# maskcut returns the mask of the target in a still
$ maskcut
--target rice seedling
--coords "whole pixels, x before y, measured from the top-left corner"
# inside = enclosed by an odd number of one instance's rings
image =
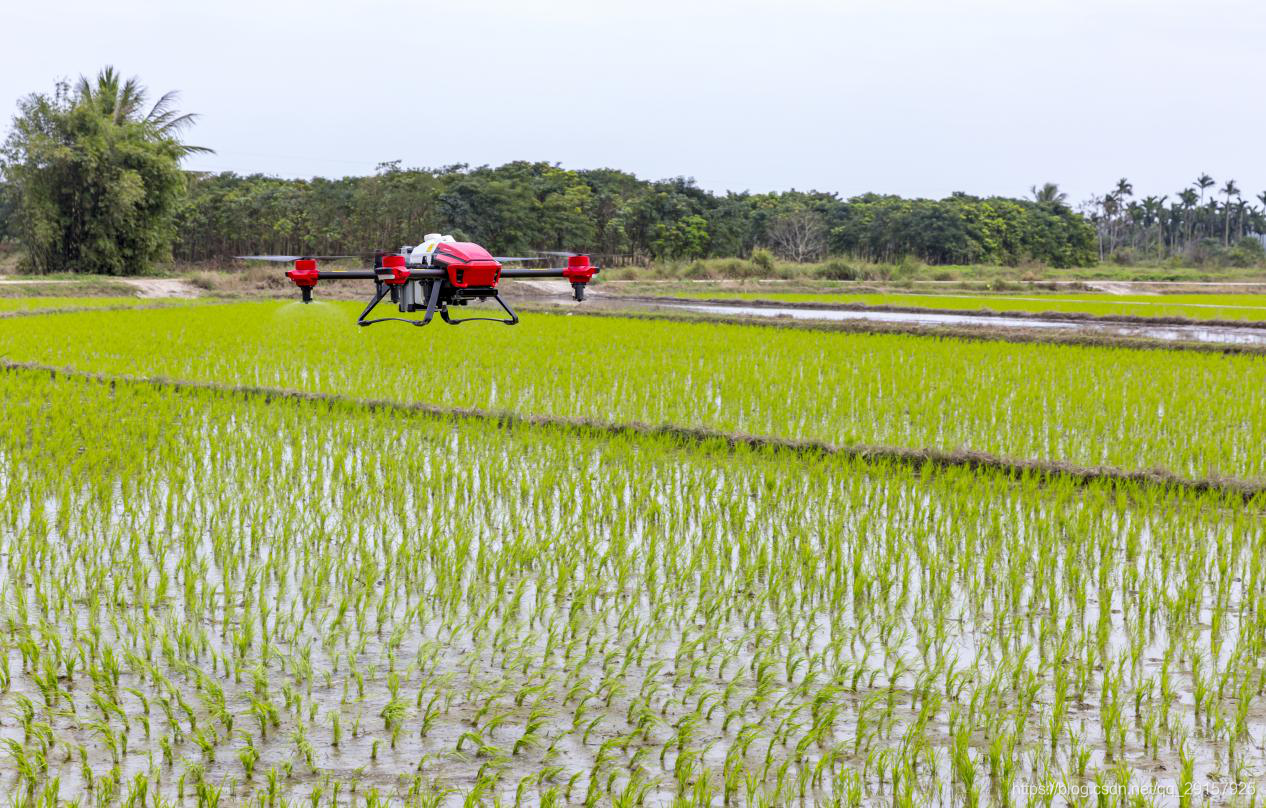
[[[1266,357],[1080,346],[1023,345],[878,334],[828,334],[745,326],[545,315],[502,332],[449,329],[427,335],[429,349],[403,363],[365,363],[362,357],[389,349],[372,332],[348,328],[336,303],[312,313],[283,315],[276,304],[245,304],[181,309],[54,315],[0,323],[0,351],[8,358],[107,373],[153,376],[321,393],[505,413],[572,417],[606,423],[637,422],[855,445],[979,452],[1014,459],[1143,470],[1159,468],[1190,477],[1266,480],[1266,411],[1255,402],[1266,382]],[[464,357],[460,374],[451,369],[452,356]]]
[[[11,312],[22,312],[48,310],[65,310],[89,308],[109,308],[129,306],[153,305],[156,301],[132,297],[77,297],[53,296],[8,297],[0,296],[0,315]],[[162,301],[168,304],[179,305],[180,301]]]
[[[0,532],[1,786],[28,803],[49,794],[102,804],[539,805],[928,805],[1043,804],[1022,788],[1055,785],[1119,794],[1156,780],[1200,803],[1205,782],[1259,786],[1266,600],[1264,499],[1116,481],[1077,481],[655,436],[529,427],[311,401],[68,378],[13,370],[0,372]],[[734,400],[713,417],[763,418],[771,434],[793,434],[811,422],[787,420],[792,405],[833,412],[811,388],[782,391],[785,401],[745,396],[727,358],[719,371],[698,363],[688,371]],[[286,367],[281,353],[184,357],[156,345],[155,370],[234,368],[244,381],[273,382]],[[520,407],[539,406],[548,391],[522,388],[506,358],[495,391]],[[106,332],[92,350],[102,370],[125,371],[127,340]],[[701,328],[700,339],[737,340],[729,355],[757,361],[746,330]],[[357,384],[357,371],[330,361],[310,382]],[[627,367],[610,369],[636,418],[639,389]],[[915,347],[883,338],[867,361],[882,363]],[[1041,355],[1077,368],[1104,356],[1048,349]],[[610,324],[616,339],[656,339],[656,329]],[[1164,370],[1125,352],[1126,367],[1164,379]],[[568,388],[582,414],[595,392]],[[1226,372],[1202,360],[1184,371]],[[556,339],[546,325],[530,339]]]

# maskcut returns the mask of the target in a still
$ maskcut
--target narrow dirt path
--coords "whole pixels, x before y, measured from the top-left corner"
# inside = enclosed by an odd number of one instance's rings
[[[156,278],[149,278],[141,277],[137,278],[121,277],[117,280],[137,290],[137,296],[141,298],[190,298],[200,296],[200,291],[187,281],[180,279]]]

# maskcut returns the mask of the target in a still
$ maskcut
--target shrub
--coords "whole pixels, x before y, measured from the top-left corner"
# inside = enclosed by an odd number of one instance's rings
[[[763,272],[768,273],[772,273],[775,266],[775,260],[773,254],[769,250],[762,248],[757,248],[752,253],[750,262]]]
[[[1124,247],[1116,250],[1109,256],[1109,260],[1113,263],[1126,267],[1131,267],[1135,265],[1138,257],[1135,250],[1130,247]]]
[[[1236,267],[1251,267],[1266,264],[1266,249],[1258,238],[1246,237],[1239,240],[1235,245],[1224,251],[1219,262],[1227,266]]]
[[[859,270],[851,264],[841,259],[830,259],[817,269],[816,275],[822,279],[833,280],[842,280],[846,281],[857,280],[860,276]]]
[[[695,260],[690,263],[682,274],[683,278],[695,280],[701,280],[708,279],[712,277],[707,265],[702,260]]]

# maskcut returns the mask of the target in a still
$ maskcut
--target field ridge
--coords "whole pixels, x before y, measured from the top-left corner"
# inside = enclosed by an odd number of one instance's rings
[[[679,425],[605,421],[590,418],[518,413],[474,407],[448,407],[420,402],[407,402],[253,385],[235,385],[158,376],[101,373],[34,362],[15,361],[0,357],[0,371],[41,373],[108,384],[148,386],[166,390],[209,392],[245,398],[281,399],[443,418],[492,422],[503,427],[547,427],[607,436],[670,437],[697,445],[717,443],[733,447],[782,450],[797,454],[895,462],[910,465],[992,471],[1012,478],[1033,477],[1066,479],[1082,484],[1101,482],[1140,484],[1193,492],[1222,494],[1251,502],[1266,495],[1266,483],[1227,477],[1188,477],[1160,468],[1133,471],[1113,466],[1082,466],[1071,462],[1013,458],[975,450],[948,450],[864,444],[838,445],[823,440],[786,438]]]

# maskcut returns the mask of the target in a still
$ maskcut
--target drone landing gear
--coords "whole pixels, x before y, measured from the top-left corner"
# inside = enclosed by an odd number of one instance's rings
[[[495,322],[513,326],[519,322],[517,315],[508,305],[498,293],[491,296],[509,316],[509,320],[495,317],[469,317],[457,319],[450,317],[447,305],[440,309],[441,316],[445,322],[451,325],[458,325],[466,322],[479,321]]]
[[[410,281],[403,285],[394,285],[377,281],[375,294],[356,321],[360,327],[388,321],[397,321],[421,327],[430,323],[437,311],[446,323],[453,325],[474,321],[485,321],[514,325],[520,321],[517,315],[494,289],[490,294],[472,295],[468,298],[460,296],[460,291],[450,299],[441,301],[441,296],[444,286],[441,282],[430,282],[425,288],[426,301],[424,318],[420,320],[396,317],[366,318],[390,292],[392,302],[398,304],[401,311],[412,311],[420,308],[417,281]],[[509,315],[508,319],[492,317],[477,317],[455,318],[449,315],[449,304],[457,300],[482,299],[490,297]]]
[[[402,322],[421,327],[427,325],[432,319],[437,309],[440,287],[438,283],[432,284],[428,298],[425,315],[422,320],[394,317],[385,317],[369,320],[365,319],[390,291],[393,301],[398,301],[400,287],[377,281],[375,294],[367,306],[361,313],[357,320],[357,325],[364,326],[390,321]]]

